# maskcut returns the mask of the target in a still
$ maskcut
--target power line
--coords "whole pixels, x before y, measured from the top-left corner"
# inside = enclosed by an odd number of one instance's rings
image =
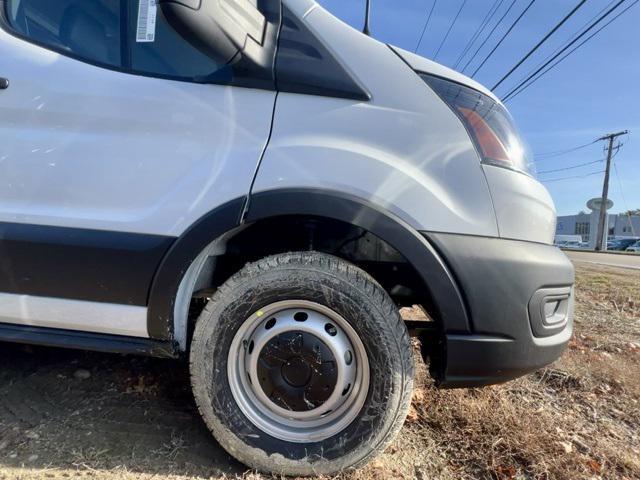
[[[546,57],[524,75],[519,81],[520,82],[531,74],[537,69],[542,66],[549,58],[557,53],[569,42],[575,39],[578,34],[579,34],[599,16],[618,0],[611,0],[606,6],[599,11],[585,23],[572,35],[564,42],[558,47],[548,56]],[[525,86],[522,90],[528,88],[533,81],[531,83]],[[510,100],[519,94],[521,92],[517,92]],[[541,76],[546,73],[546,71],[539,75]]]
[[[572,179],[585,178],[603,173],[606,171],[604,170],[599,170],[601,171],[592,172],[584,175],[580,175],[565,177],[557,178],[553,179],[541,180],[541,182],[546,183],[548,183]]]
[[[517,0],[513,0],[512,2],[502,16],[494,26],[483,42],[480,45],[465,65],[462,70],[463,73],[469,65],[475,58],[479,52],[484,46],[491,37],[497,28],[508,14],[515,4]]]
[[[430,22],[432,15],[437,3],[437,0],[434,0],[421,33],[419,40],[415,48],[414,53],[417,53],[420,47],[422,42],[428,26]]]
[[[617,144],[613,147],[615,151],[612,156],[612,160],[615,159],[620,152],[621,148],[625,143],[621,142],[623,141],[618,140]],[[607,150],[606,145],[604,146],[603,147],[603,152],[604,154]],[[629,132],[625,134],[626,138],[628,138],[630,134],[630,132]]]
[[[607,10],[610,6],[614,4],[617,0],[611,0],[606,6],[599,11],[586,22],[574,33],[564,42],[558,47],[548,56],[541,61],[534,67],[528,71],[528,73],[521,78],[522,79],[530,74],[536,69],[542,65],[550,56],[554,55],[559,52],[561,48],[569,42],[573,40],[578,34],[590,24],[600,15]]]
[[[557,65],[562,62],[573,53],[594,37],[625,12],[635,5],[637,0],[630,5],[585,39],[538,75],[537,77],[530,81],[517,92],[512,95],[509,99],[504,101],[512,100],[519,95],[545,75]],[[613,0],[586,24],[589,23],[616,1],[617,0]],[[554,51],[554,54],[558,52],[563,47],[560,47]],[[543,64],[546,59],[538,64],[536,68]],[[571,38],[573,39],[579,32],[578,32]],[[529,74],[534,71],[532,69]]]
[[[518,68],[542,45],[572,16],[586,3],[586,0],[581,0],[562,20],[545,35],[532,49],[509,70],[491,89],[493,91],[499,86]]]
[[[438,55],[446,41],[449,35],[457,21],[459,17],[467,2],[467,0],[463,0],[463,1],[458,11],[444,37],[435,53],[434,57],[434,61],[438,56]]]
[[[640,0],[636,0],[625,8],[597,30],[551,65],[532,79],[537,73],[544,68],[565,50],[578,40],[594,26],[607,16],[607,14],[582,33],[535,72],[508,93],[503,100],[504,102],[511,100],[521,93],[564,60],[589,41],[615,20],[636,4]],[[612,9],[616,9],[620,2]]]
[[[530,8],[534,4],[536,0],[531,0],[530,2],[512,24],[506,32],[480,64],[472,74],[471,76],[474,77],[483,66],[499,47],[515,27]]]
[[[588,143],[566,149],[547,152],[545,152],[535,155],[536,160],[544,157],[543,159],[550,158],[567,154],[587,147],[594,144],[599,140],[595,140]]]
[[[614,6],[609,9],[576,37],[566,45],[557,53],[547,60],[542,66],[537,69],[524,80],[520,82],[517,86],[512,89],[504,96],[503,101],[507,101],[512,99],[531,85],[565,59],[592,38],[609,24],[634,5],[638,0],[634,2],[595,32],[573,49],[544,71],[541,71],[544,69],[576,42],[602,21],[616,9],[627,0],[619,0]]]
[[[505,0],[495,0],[493,4],[476,30],[461,52],[454,65],[456,69],[473,45],[482,33],[486,27],[491,21],[493,17],[502,5]]]
[[[512,99],[534,83],[545,74],[565,59],[597,34],[608,25],[634,5],[638,0],[635,1],[595,32],[573,49],[545,70],[541,71],[554,61],[559,56],[609,15],[626,0],[619,0],[617,3],[595,21],[586,29],[554,55],[533,73],[506,94],[503,99],[505,102]]]
[[[592,161],[574,165],[572,166],[555,169],[536,172],[539,174],[544,174],[553,173],[575,169],[590,165],[592,165],[597,163],[601,163],[605,160],[604,159],[600,159],[598,160]]]

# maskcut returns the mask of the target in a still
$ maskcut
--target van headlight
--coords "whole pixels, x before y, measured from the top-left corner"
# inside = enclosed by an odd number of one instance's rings
[[[535,171],[535,167],[527,148],[521,138],[509,113],[502,105],[483,93],[453,81],[426,74],[420,74],[421,78],[430,86],[455,113],[463,123],[475,145],[483,163],[515,170],[532,175]]]

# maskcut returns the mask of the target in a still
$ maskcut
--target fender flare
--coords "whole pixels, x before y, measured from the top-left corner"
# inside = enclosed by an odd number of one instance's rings
[[[250,209],[245,219],[252,222],[276,216],[293,215],[304,215],[324,217],[345,222],[366,230],[383,240],[396,249],[415,269],[420,276],[434,303],[445,331],[462,333],[472,331],[464,298],[453,275],[437,251],[423,235],[397,216],[380,206],[357,196],[331,190],[303,188],[305,189],[281,189],[262,192],[252,195]]]
[[[299,215],[323,217],[348,223],[368,231],[394,247],[415,269],[422,279],[426,290],[430,294],[445,332],[463,333],[471,331],[468,313],[463,296],[453,275],[439,254],[426,238],[397,216],[379,206],[355,196],[329,190],[302,188],[263,191],[252,195],[244,219],[241,219],[245,197],[233,200],[215,209],[201,218],[176,240],[158,268],[149,293],[148,328],[150,338],[169,340],[173,339],[174,311],[175,299],[183,277],[194,260],[212,241],[240,226],[243,222],[248,224],[275,217]]]
[[[228,202],[207,213],[186,230],[181,236],[177,238],[160,263],[150,287],[148,298],[147,329],[150,338],[164,340],[173,340],[174,316],[174,308],[179,288],[182,280],[189,267],[198,256],[212,241],[239,226],[241,222],[241,216],[247,197],[241,197]]]

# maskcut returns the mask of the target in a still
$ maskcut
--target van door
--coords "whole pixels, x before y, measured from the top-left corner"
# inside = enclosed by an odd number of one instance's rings
[[[2,27],[0,31],[0,77],[8,79],[8,87],[0,90],[0,321],[146,337],[146,318],[137,309],[134,322],[117,328],[102,321],[98,315],[85,315],[96,303],[145,308],[148,288],[158,263],[174,239],[207,212],[224,203],[246,195],[270,129],[275,97],[273,84],[254,82],[259,88],[239,88],[234,70],[197,50],[170,27],[153,0],[0,0]],[[33,317],[24,306],[33,301],[46,310],[47,300],[60,298],[89,303],[66,313],[64,304],[55,303],[60,315]],[[264,44],[274,43],[278,25],[268,24]]]

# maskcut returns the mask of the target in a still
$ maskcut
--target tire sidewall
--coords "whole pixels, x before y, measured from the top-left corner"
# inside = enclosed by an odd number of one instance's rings
[[[333,472],[363,461],[384,444],[399,415],[404,415],[402,397],[405,392],[409,374],[402,360],[406,345],[402,345],[390,323],[399,321],[397,309],[393,309],[396,318],[390,318],[386,293],[369,277],[369,290],[324,269],[297,265],[248,275],[241,274],[215,295],[196,327],[191,355],[192,378],[196,400],[206,422],[220,442],[238,459],[258,469],[274,471],[274,458],[282,465],[282,471],[299,474],[309,474]],[[270,436],[259,429],[241,412],[230,389],[227,371],[227,357],[232,342],[240,326],[260,309],[283,300],[306,300],[326,306],[342,316],[355,330],[363,343],[368,357],[370,373],[369,389],[364,405],[354,421],[340,433],[320,442],[306,443],[289,442]]]

